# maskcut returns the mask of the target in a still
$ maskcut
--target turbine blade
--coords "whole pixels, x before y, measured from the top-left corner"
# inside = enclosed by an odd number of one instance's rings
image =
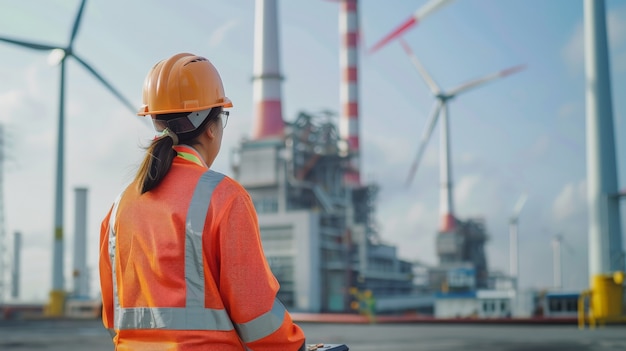
[[[400,25],[390,33],[369,49],[369,55],[375,52],[384,46],[389,42],[395,38],[399,36],[409,29],[416,25],[417,21],[416,17],[411,17]]]
[[[370,55],[371,54],[379,49],[395,38],[401,36],[405,32],[420,22],[429,15],[452,1],[453,0],[431,0],[415,12],[412,17],[402,23],[390,33],[384,37],[369,50]]]
[[[105,85],[106,88],[122,102],[133,114],[137,112],[137,108],[109,83],[93,68],[83,60],[79,57],[75,55],[72,55],[78,62],[98,79],[101,83]]]
[[[4,37],[0,37],[0,41],[1,41],[32,49],[45,51],[48,50],[53,50],[58,48],[59,47],[55,46],[30,42],[12,39]]]
[[[82,16],[86,2],[86,0],[82,0],[77,14],[76,17],[71,34],[69,45],[70,49],[72,46],[75,38],[77,34]]]
[[[525,193],[523,193],[518,200],[514,209],[512,217],[510,217],[514,220],[517,220],[524,206],[527,199],[527,194]]]
[[[488,82],[516,73],[522,70],[527,66],[524,65],[519,65],[485,76],[481,78],[470,81],[466,83],[462,84],[448,92],[448,95],[453,96],[457,95],[472,88],[483,85]]]
[[[414,17],[418,19],[418,20],[422,20],[429,15],[439,9],[451,2],[453,1],[451,0],[432,0],[428,3],[427,3],[419,9],[414,13]]]
[[[416,157],[413,162],[410,169],[406,182],[406,186],[409,187],[415,175],[420,162],[428,142],[438,119],[439,113],[442,107],[443,102],[440,100],[438,100],[432,113],[427,124],[427,128],[424,132],[422,136]]]
[[[400,38],[400,42],[405,51],[420,74],[430,89],[433,94],[436,95],[440,93],[440,88],[428,73],[424,67],[421,63],[417,58],[409,46],[404,39]]]

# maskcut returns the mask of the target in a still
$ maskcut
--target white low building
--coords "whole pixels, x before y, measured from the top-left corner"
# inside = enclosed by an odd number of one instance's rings
[[[516,294],[514,290],[478,290],[474,291],[447,293],[437,293],[435,296],[435,303],[434,312],[436,318],[505,318],[512,317]]]

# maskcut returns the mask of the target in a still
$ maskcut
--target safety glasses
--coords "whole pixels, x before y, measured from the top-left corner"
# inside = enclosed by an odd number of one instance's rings
[[[222,124],[222,125],[223,130],[226,126],[228,122],[229,115],[229,111],[223,111],[220,113],[220,117]]]
[[[173,133],[180,134],[190,132],[198,128],[210,113],[211,109],[205,109],[207,110],[196,111],[191,113],[186,116],[167,120],[157,119],[153,119],[153,124],[156,131],[161,132],[167,128],[169,128]],[[222,124],[222,128],[225,128],[227,124],[229,115],[229,111],[222,111],[219,116]]]

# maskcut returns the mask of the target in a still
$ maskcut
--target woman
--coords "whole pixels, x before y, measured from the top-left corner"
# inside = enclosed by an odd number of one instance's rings
[[[216,69],[206,58],[182,52],[157,63],[147,75],[143,89],[144,105],[138,114],[151,117],[155,128],[160,133],[152,142],[134,180],[117,199],[102,223],[100,243],[100,275],[103,304],[103,322],[112,334],[116,350],[257,350],[262,351],[305,350],[304,332],[295,324],[276,296],[279,286],[266,261],[262,249],[257,218],[251,199],[243,187],[232,179],[209,169],[220,151],[223,129],[227,124],[228,112],[223,110],[233,105],[225,95],[221,79]]]

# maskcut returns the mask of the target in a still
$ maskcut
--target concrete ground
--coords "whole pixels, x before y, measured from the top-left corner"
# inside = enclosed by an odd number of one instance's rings
[[[533,325],[435,324],[413,323],[391,324],[359,324],[313,323],[300,323],[307,336],[307,343],[346,343],[352,351],[449,351],[468,350],[491,351],[520,351],[524,350],[541,351],[593,351],[626,350],[626,325],[609,326],[592,330],[580,330],[574,325]],[[76,351],[80,350],[99,351],[113,350],[108,333],[103,329],[99,320],[30,320],[28,321],[0,321],[0,350],[31,351]]]

